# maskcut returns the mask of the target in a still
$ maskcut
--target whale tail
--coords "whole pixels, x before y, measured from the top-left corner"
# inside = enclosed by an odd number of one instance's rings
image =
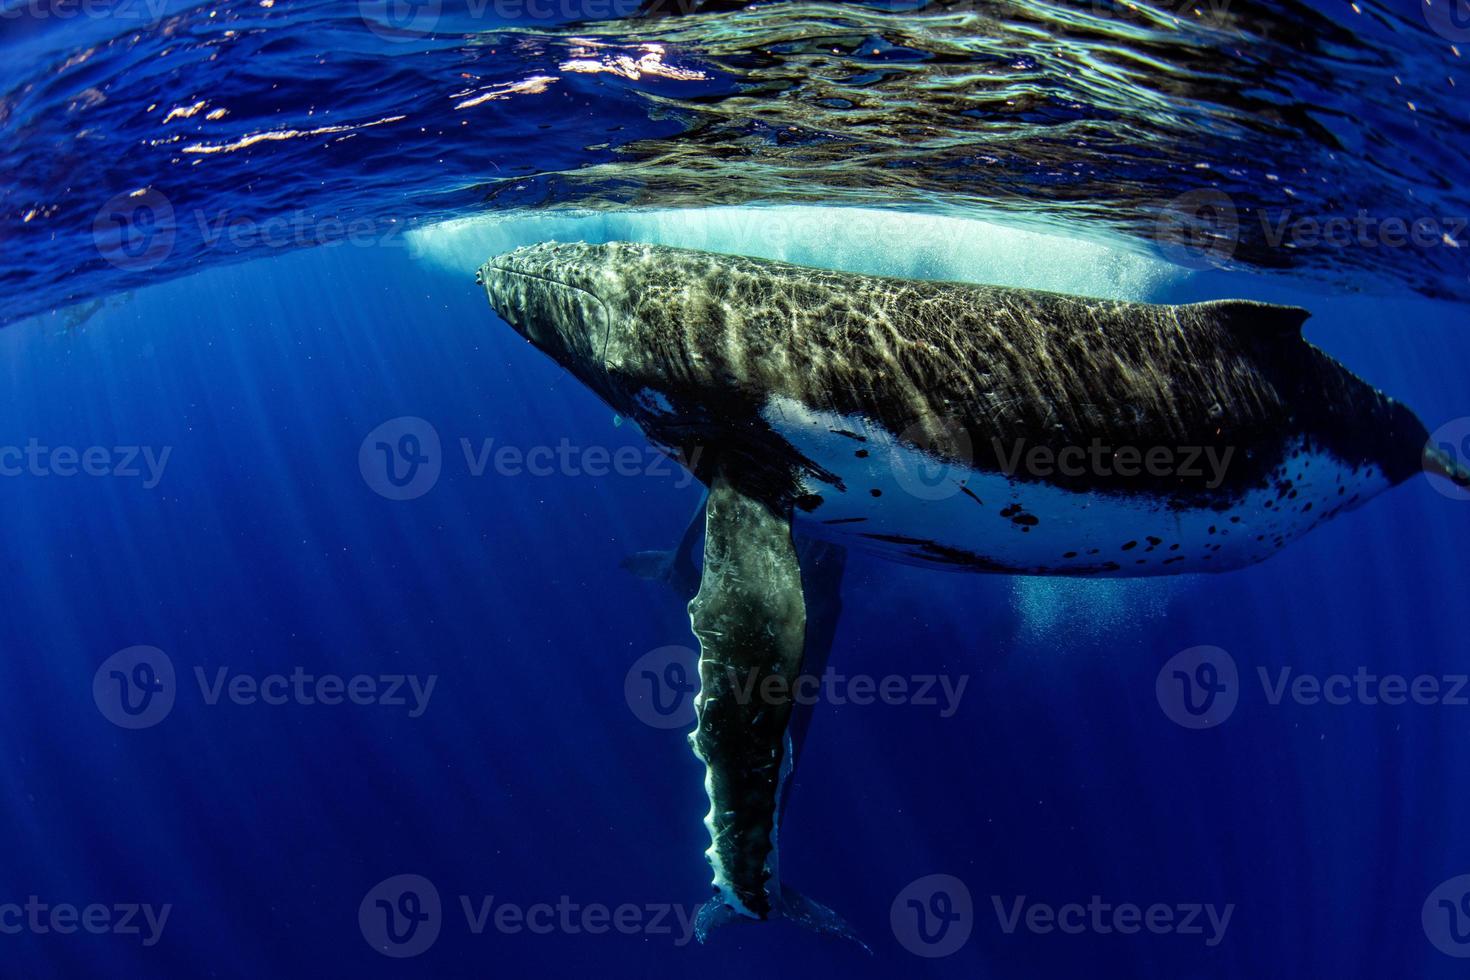
[[[1457,460],[1454,455],[1439,447],[1431,445],[1424,448],[1423,459],[1424,469],[1428,472],[1445,478],[1461,489],[1470,490],[1470,468]]]
[[[872,950],[839,914],[788,886],[783,885],[772,897],[769,918],[785,919],[809,931],[851,941],[871,956]],[[733,922],[746,921],[751,922],[758,921],[736,910],[717,894],[699,909],[694,918],[695,936],[700,943],[705,943],[713,930]]]

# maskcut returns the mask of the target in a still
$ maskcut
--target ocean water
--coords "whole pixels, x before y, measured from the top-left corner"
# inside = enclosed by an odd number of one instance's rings
[[[1470,951],[1470,799],[1456,753],[1470,731],[1465,605],[1470,502],[1423,475],[1318,529],[1263,564],[1220,575],[1101,581],[950,574],[850,554],[830,666],[846,678],[902,678],[911,696],[890,703],[827,695],[814,706],[780,830],[781,877],[840,912],[872,951],[780,922],[734,925],[692,942],[687,918],[709,894],[707,800],[667,668],[695,645],[681,597],[622,568],[628,554],[674,546],[701,501],[700,485],[491,311],[472,273],[491,254],[541,240],[659,242],[864,272],[994,283],[1159,303],[1237,296],[1309,307],[1306,338],[1417,411],[1441,442],[1470,452],[1463,303],[1470,289],[1463,8],[1430,4],[591,4],[137,3],[114,6],[0,3],[0,488],[6,679],[0,687],[0,977],[810,976],[1461,977]],[[1204,729],[1172,694],[1173,671],[1209,664],[1225,688]],[[421,466],[395,481],[376,447],[408,434]],[[1279,685],[1346,675],[1335,704]],[[1384,677],[1432,694],[1383,704]]]

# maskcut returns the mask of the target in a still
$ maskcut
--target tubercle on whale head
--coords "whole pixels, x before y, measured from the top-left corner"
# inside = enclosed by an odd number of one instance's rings
[[[684,308],[689,281],[682,268],[667,258],[674,250],[638,243],[620,242],[601,244],[547,242],[519,248],[490,258],[478,271],[477,282],[484,288],[491,306],[510,326],[592,389],[620,414],[640,423],[650,416],[666,415],[671,378],[689,368],[666,329],[670,323],[686,323],[694,313]]]
[[[476,272],[476,283],[484,289],[491,306],[513,329],[559,360],[576,357],[588,360],[597,344],[591,336],[607,327],[605,312],[582,271],[572,263],[557,261],[554,242],[516,249],[490,258]]]
[[[585,260],[586,246],[570,246],[549,242],[515,249],[490,258],[476,272],[476,283],[482,287],[492,308],[514,330],[604,397],[608,395],[603,359],[607,339],[617,318],[604,295],[599,268]]]

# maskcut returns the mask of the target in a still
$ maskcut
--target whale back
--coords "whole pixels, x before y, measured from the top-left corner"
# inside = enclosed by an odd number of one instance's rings
[[[1350,468],[1377,465],[1394,484],[1418,470],[1424,429],[1408,412],[1302,338],[1300,328],[1309,313],[1299,308],[1233,300],[1184,305],[1131,303],[1015,288],[885,277],[815,269],[759,259],[628,244],[607,258],[626,283],[624,313],[637,327],[609,346],[608,367],[626,375],[630,387],[656,389],[667,404],[700,402],[709,421],[762,412],[772,400],[873,422],[940,457],[998,469],[997,452],[976,453],[976,447],[1043,447],[1051,452],[1089,446],[1234,448],[1238,455],[1225,483],[1212,488],[1176,474],[1049,476],[1049,481],[1074,488],[1232,496],[1268,480],[1289,445],[1329,454]]]

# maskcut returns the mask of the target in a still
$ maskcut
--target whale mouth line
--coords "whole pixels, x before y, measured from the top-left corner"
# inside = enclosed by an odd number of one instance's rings
[[[482,269],[482,284],[488,292],[492,284],[489,276],[483,274],[485,270],[509,276],[516,276],[579,292],[595,301],[602,314],[603,324],[603,334],[598,356],[599,363],[605,368],[607,349],[610,338],[612,317],[604,299],[591,290],[554,276],[511,268],[492,259]],[[498,307],[494,307],[507,322],[511,322]]]
[[[565,281],[546,274],[529,272],[504,265],[497,264],[493,260],[485,265],[489,270],[509,275],[515,275],[533,279],[568,288],[579,289],[584,292],[590,292]]]

